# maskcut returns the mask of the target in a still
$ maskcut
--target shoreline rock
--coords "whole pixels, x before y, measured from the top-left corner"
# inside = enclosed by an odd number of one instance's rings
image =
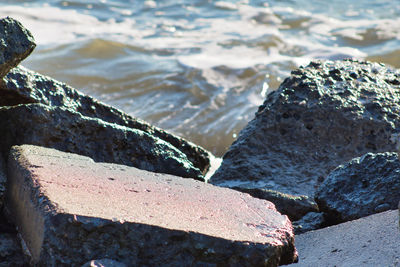
[[[130,265],[147,266],[182,266],[205,265],[257,266],[275,266],[294,262],[297,258],[292,227],[289,218],[277,212],[273,204],[233,190],[218,187],[190,179],[184,179],[175,176],[153,173],[122,165],[97,163],[87,157],[46,148],[28,145],[12,147],[8,162],[9,166],[8,187],[6,205],[9,217],[14,219],[32,256],[33,264],[52,266],[63,265],[81,265],[99,256]]]
[[[15,67],[24,59],[29,56],[36,46],[34,39],[31,33],[27,29],[23,27],[21,23],[14,19],[9,17],[7,17],[0,20],[0,34],[1,38],[0,47],[0,78],[4,77],[10,70]],[[0,103],[4,102],[3,101],[2,97],[0,97]]]
[[[164,130],[151,125],[146,122],[131,116],[115,108],[100,102],[89,96],[83,94],[77,90],[63,83],[20,66],[11,70],[3,79],[3,85],[0,85],[0,95],[7,95],[7,101],[8,105],[12,105],[34,103],[39,103],[54,107],[64,107],[72,111],[82,114],[83,116],[101,120],[134,129],[140,130],[160,139],[170,144],[185,154],[187,159],[190,160],[194,167],[198,168],[204,176],[210,165],[210,152],[182,138],[172,134]]]
[[[393,209],[397,209],[400,198],[400,162],[396,152],[387,152],[385,153],[368,153],[358,158],[353,159],[345,164],[339,166],[330,173],[318,190],[316,196],[316,201],[321,210],[330,224],[334,224],[357,219],[388,210]]]
[[[30,144],[55,148],[62,151],[75,153],[91,157],[95,161],[102,162],[117,163],[140,168],[149,171],[172,174],[183,177],[204,180],[200,170],[194,167],[184,154],[171,145],[145,132],[91,118],[87,117],[63,107],[53,107],[40,104],[26,104],[12,107],[0,107],[0,126],[3,137],[0,141],[0,150],[3,154],[7,154],[10,148],[14,145]]]
[[[375,63],[346,60],[337,61],[311,62],[308,66],[297,69],[280,85],[279,89],[269,94],[263,105],[259,107],[255,117],[240,133],[238,138],[232,145],[224,156],[221,166],[208,181],[213,184],[231,187],[230,183],[245,190],[252,189],[268,189],[294,195],[305,195],[313,198],[316,190],[331,170],[343,163],[368,152],[376,153],[396,150],[390,138],[400,130],[400,71]]]

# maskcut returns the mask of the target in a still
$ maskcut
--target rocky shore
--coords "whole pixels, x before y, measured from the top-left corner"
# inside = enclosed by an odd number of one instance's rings
[[[379,263],[385,266],[400,264],[400,239],[398,231],[398,214],[395,210],[400,199],[400,164],[396,149],[400,127],[400,71],[381,64],[351,60],[313,62],[292,72],[276,91],[271,92],[252,120],[243,130],[224,156],[221,165],[206,183],[205,178],[213,155],[203,148],[98,101],[61,82],[34,72],[18,65],[35,49],[34,37],[19,22],[11,18],[0,19],[0,209],[0,266],[273,266],[297,263],[302,266],[350,266],[375,266]],[[355,253],[357,257],[350,258],[346,256]]]

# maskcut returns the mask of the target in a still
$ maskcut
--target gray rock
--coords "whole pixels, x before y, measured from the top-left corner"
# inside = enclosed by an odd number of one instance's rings
[[[341,165],[332,171],[318,190],[316,196],[316,200],[320,208],[326,215],[327,221],[333,223],[337,223],[356,219],[391,209],[397,209],[400,196],[400,162],[395,152],[377,153],[368,153],[345,164]]]
[[[296,247],[299,253],[299,262],[289,266],[296,267],[318,267],[322,266],[330,267],[339,266],[343,267],[362,266],[400,266],[400,236],[397,221],[397,211],[389,211],[377,214],[353,221],[310,232],[296,236]]]
[[[17,21],[9,17],[5,17],[7,18],[0,19],[0,78],[3,78],[10,70],[12,68],[16,66],[32,52],[36,45],[33,37],[30,32],[26,29]],[[0,92],[0,101],[2,101],[1,96]]]
[[[301,218],[306,214],[310,212],[319,212],[318,206],[315,201],[311,199],[307,196],[296,196],[282,193],[277,191],[265,189],[249,189],[238,187],[232,187],[232,189],[247,193],[254,197],[270,201],[275,204],[277,210],[281,213],[286,215],[293,221],[299,220]]]
[[[238,138],[224,155],[222,165],[211,178],[210,182],[215,185],[254,188],[265,188],[295,195],[306,195],[312,197],[329,172],[342,163],[369,152],[395,151],[395,146],[390,142],[391,135],[400,129],[400,71],[375,63],[347,60],[339,61],[312,62],[306,67],[295,70],[280,86],[277,90],[268,95],[263,105],[259,107],[255,117],[240,133]]]
[[[202,148],[196,145],[157,127],[152,126],[144,121],[134,118],[123,112],[115,108],[100,102],[89,96],[85,95],[65,84],[22,67],[18,67],[11,70],[3,80],[5,85],[0,86],[0,95],[4,96],[5,101],[2,102],[0,96],[0,104],[9,106],[13,105],[31,103],[40,103],[51,106],[68,108],[69,110],[81,113],[83,116],[100,119],[107,122],[116,124],[143,131],[172,145],[186,155],[187,159],[189,159],[196,168],[200,169],[203,175],[207,172],[210,164],[209,152]]]
[[[101,259],[99,260],[92,260],[81,266],[84,267],[128,267],[128,265],[124,264],[114,260],[108,259]]]
[[[11,146],[19,144],[31,144],[55,148],[62,151],[71,152],[87,156],[98,162],[112,162],[132,166],[151,171],[204,180],[200,170],[194,167],[184,154],[168,143],[143,131],[105,122],[101,120],[82,116],[81,114],[62,107],[52,107],[40,104],[27,104],[10,107],[0,107],[0,129],[2,129],[2,137],[0,141],[0,149],[3,155],[7,154]]]
[[[323,213],[313,212],[309,212],[299,220],[294,222],[293,221],[293,226],[295,234],[296,235],[304,233],[310,231],[319,229],[323,227],[325,223],[325,219]]]
[[[272,266],[291,263],[296,260],[297,256],[293,243],[294,237],[290,220],[277,212],[273,204],[230,189],[218,187],[190,179],[183,179],[174,176],[149,172],[126,166],[102,163],[95,163],[87,157],[29,145],[12,148],[8,162],[9,175],[6,205],[10,218],[14,218],[32,256],[33,264],[55,266],[81,265],[99,255],[132,266]]]

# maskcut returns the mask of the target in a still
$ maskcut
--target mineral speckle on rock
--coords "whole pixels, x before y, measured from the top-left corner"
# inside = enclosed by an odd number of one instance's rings
[[[8,73],[10,69],[16,66],[32,52],[36,45],[33,37],[30,32],[26,29],[17,21],[17,20],[7,17],[0,20],[0,78],[4,77]]]
[[[335,61],[313,62],[292,72],[290,77],[283,82],[277,90],[268,95],[263,105],[259,107],[255,117],[241,132],[238,138],[224,155],[222,165],[210,179],[211,183],[219,185],[229,185],[230,181],[245,184],[247,188],[265,188],[296,195],[306,195],[313,197],[318,186],[322,183],[329,172],[342,163],[369,152],[395,151],[395,146],[390,140],[391,136],[400,129],[400,71],[377,63],[346,60],[344,61]]]
[[[368,153],[358,158],[356,158],[334,169],[327,177],[316,193],[316,200],[320,208],[326,215],[327,220],[332,223],[336,223],[353,220],[370,215],[388,210],[397,208],[400,197],[400,162],[396,153],[392,152],[384,153]]]

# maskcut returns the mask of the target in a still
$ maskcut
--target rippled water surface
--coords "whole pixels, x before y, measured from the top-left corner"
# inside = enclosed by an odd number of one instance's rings
[[[223,155],[240,130],[252,119],[257,108],[270,90],[275,90],[294,67],[306,64],[313,59],[340,59],[349,57],[383,62],[400,68],[400,1],[343,1],[339,0],[327,1],[255,1],[218,1],[190,0],[170,1],[102,0],[49,1],[33,0],[2,0],[0,4],[0,15],[13,17],[21,21],[35,36],[38,46],[32,55],[22,63],[27,67],[65,82],[109,104],[114,105],[128,113],[171,131],[203,146],[219,156]]]

